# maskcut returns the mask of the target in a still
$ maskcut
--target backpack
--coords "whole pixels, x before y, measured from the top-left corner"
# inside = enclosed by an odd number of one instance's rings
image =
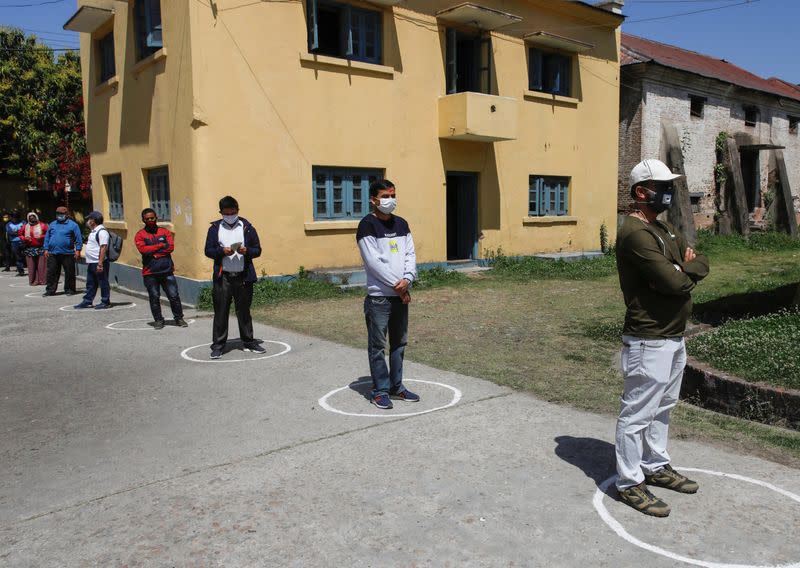
[[[114,262],[119,259],[123,245],[123,239],[116,234],[104,229],[108,233],[109,239],[107,251],[107,258],[110,262]],[[96,237],[98,245],[100,244],[99,237],[99,232],[97,232]]]

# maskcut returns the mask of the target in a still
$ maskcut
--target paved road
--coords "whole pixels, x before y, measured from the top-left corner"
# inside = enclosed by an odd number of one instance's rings
[[[693,473],[702,485],[698,496],[661,493],[675,509],[667,520],[645,518],[607,496],[600,501],[607,511],[605,521],[593,504],[598,488],[613,472],[613,419],[552,405],[482,380],[408,363],[406,375],[423,398],[420,404],[402,403],[380,417],[351,415],[378,413],[361,395],[368,368],[365,352],[266,326],[255,327],[258,338],[287,344],[269,343],[267,360],[234,349],[219,362],[208,363],[205,345],[187,352],[201,363],[182,358],[183,349],[210,342],[210,319],[201,316],[187,329],[149,330],[146,301],[112,294],[118,308],[103,312],[59,311],[77,300],[62,297],[42,298],[6,275],[0,279],[1,333],[0,380],[0,566],[22,566],[360,566],[681,566],[681,557],[700,560],[703,566],[800,564],[800,471],[683,440],[672,444],[675,465],[738,474],[760,483],[702,472]],[[318,399],[339,388],[324,403],[341,413],[326,410]],[[403,414],[446,408],[412,416]]]

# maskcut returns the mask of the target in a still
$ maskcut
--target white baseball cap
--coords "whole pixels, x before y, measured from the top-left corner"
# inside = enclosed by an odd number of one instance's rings
[[[671,181],[683,176],[680,174],[674,174],[662,161],[655,159],[647,159],[636,165],[632,170],[630,176],[630,187],[637,185],[650,180],[657,181]]]

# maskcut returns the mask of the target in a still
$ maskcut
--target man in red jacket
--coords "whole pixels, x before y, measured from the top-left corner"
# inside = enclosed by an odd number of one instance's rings
[[[176,326],[189,327],[183,318],[182,304],[179,296],[177,280],[174,275],[174,265],[170,254],[174,251],[174,238],[170,231],[158,225],[157,215],[153,209],[147,208],[142,211],[142,217],[145,227],[137,232],[135,236],[135,243],[138,250],[142,255],[143,268],[142,273],[145,286],[148,292],[150,306],[154,319],[154,328],[158,330],[163,329],[165,324],[161,309],[160,296],[160,288],[163,288],[169,300]]]

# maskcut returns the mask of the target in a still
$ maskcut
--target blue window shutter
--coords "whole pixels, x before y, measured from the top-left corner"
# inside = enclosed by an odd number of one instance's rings
[[[529,53],[529,90],[539,91],[543,91],[543,64],[544,64],[542,52],[535,48],[530,48]]]
[[[341,22],[344,41],[345,42],[344,51],[347,58],[352,58],[354,54],[353,47],[353,20],[354,14],[351,6],[349,4],[344,6],[343,15]]]
[[[564,178],[559,185],[560,195],[560,205],[558,215],[567,215],[569,211],[568,209],[569,205],[568,200],[569,195],[568,191],[569,187],[569,180]]]
[[[447,94],[453,94],[457,92],[457,33],[455,29],[446,29],[446,72]]]
[[[318,15],[318,0],[308,0],[307,4],[308,18],[309,51],[313,51],[319,49]]]
[[[160,0],[144,0],[146,5],[145,10],[146,28],[146,45],[150,48],[159,48],[163,47],[163,43],[161,17],[161,7]]]
[[[561,56],[559,63],[559,85],[558,94],[565,96],[570,96],[571,86],[571,58],[566,56]]]
[[[531,175],[529,178],[529,216],[538,216],[539,193],[538,190],[538,180]]]

